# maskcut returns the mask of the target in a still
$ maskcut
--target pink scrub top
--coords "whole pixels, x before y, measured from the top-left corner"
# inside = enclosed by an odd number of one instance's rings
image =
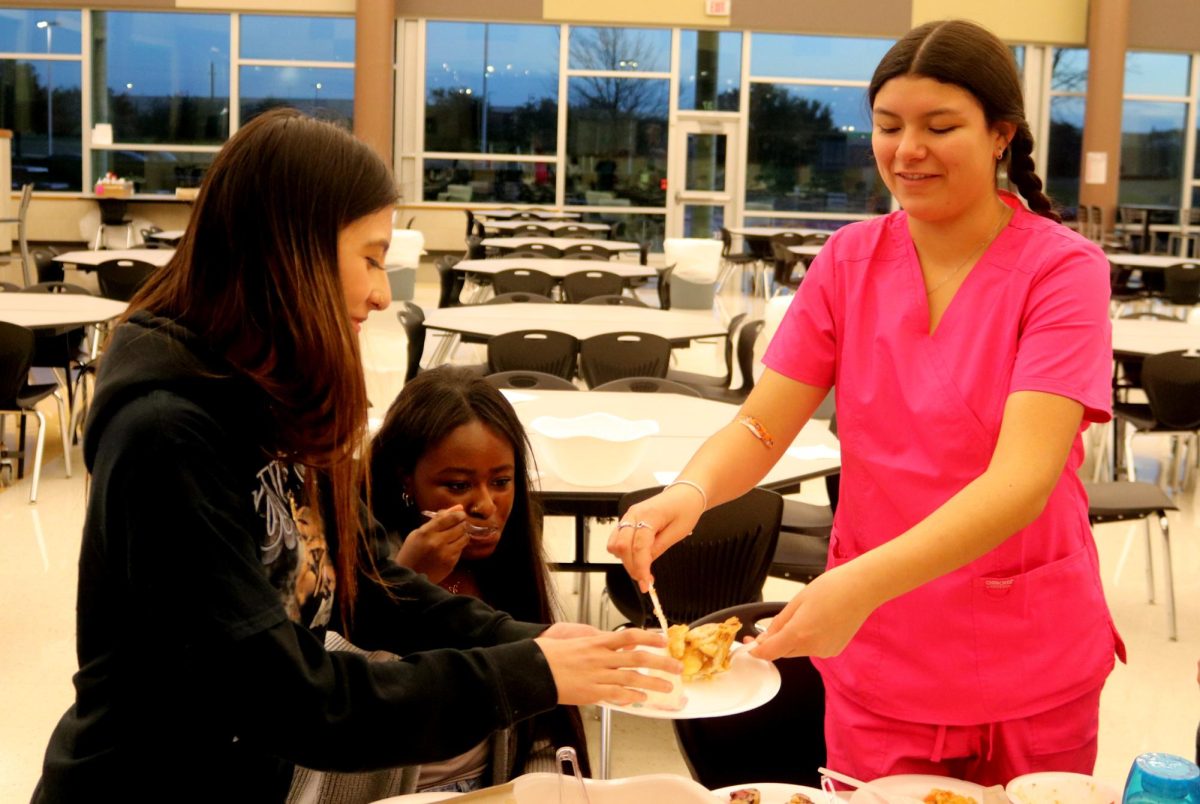
[[[826,681],[879,715],[916,722],[963,725],[997,722],[1051,710],[1101,685],[1123,649],[1104,599],[1084,489],[1076,474],[1083,457],[1082,432],[1088,424],[1110,419],[1112,361],[1108,264],[1100,249],[1071,230],[1026,210],[1014,195],[1001,194],[1015,214],[966,278],[931,336],[925,286],[904,211],[846,226],[832,236],[810,268],[764,357],[765,365],[785,376],[818,387],[835,386],[842,455],[842,491],[831,537],[829,567],[841,564],[913,527],[986,470],[995,448],[1007,397],[1018,390],[1046,392],[1074,399],[1084,406],[1084,421],[1055,489],[1038,519],[981,558],[877,608],[839,657],[816,661]]]

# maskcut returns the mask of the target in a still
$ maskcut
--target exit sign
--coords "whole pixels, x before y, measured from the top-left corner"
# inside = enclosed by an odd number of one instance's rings
[[[729,16],[731,13],[732,0],[705,0],[705,6],[706,14],[710,16]]]

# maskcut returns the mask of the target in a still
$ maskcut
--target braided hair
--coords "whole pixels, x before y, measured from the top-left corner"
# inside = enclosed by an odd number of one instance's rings
[[[1033,139],[1024,111],[1023,96],[1015,62],[1009,48],[994,35],[980,26],[964,20],[947,20],[927,23],[912,30],[898,41],[881,60],[874,73],[868,89],[868,99],[872,106],[876,96],[886,82],[902,75],[916,75],[959,86],[972,94],[981,105],[988,124],[1009,123],[1014,125],[1015,133],[998,165],[1007,161],[1008,180],[1026,200],[1031,211],[1060,223],[1061,218],[1043,191],[1043,182],[1036,174],[1032,157]]]

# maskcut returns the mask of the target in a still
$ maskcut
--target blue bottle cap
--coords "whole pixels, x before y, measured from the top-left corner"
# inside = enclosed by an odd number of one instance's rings
[[[1141,780],[1142,788],[1147,792],[1182,799],[1200,791],[1200,767],[1185,758],[1165,753],[1145,753],[1136,758],[1135,765],[1142,771]]]

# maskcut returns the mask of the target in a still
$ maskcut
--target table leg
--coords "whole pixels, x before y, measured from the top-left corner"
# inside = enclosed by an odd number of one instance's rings
[[[590,531],[587,516],[577,515],[575,519],[575,553],[576,561],[587,562]],[[578,573],[578,587],[579,597],[577,609],[577,622],[584,623],[589,623],[590,583],[590,573],[585,571]]]

